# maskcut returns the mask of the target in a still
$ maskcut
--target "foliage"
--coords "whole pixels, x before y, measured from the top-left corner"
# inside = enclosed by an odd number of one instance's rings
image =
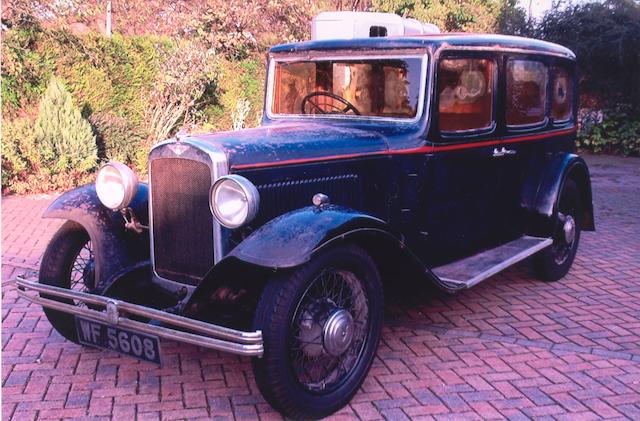
[[[159,73],[150,96],[149,104],[145,113],[144,126],[153,141],[165,140],[175,128],[189,118],[192,111],[205,105],[208,99],[204,94],[215,88],[215,58],[213,50],[206,50],[191,43],[181,43],[162,62]]]
[[[109,110],[138,124],[142,121],[147,105],[148,92],[152,89],[159,66],[160,56],[173,47],[169,40],[155,37],[127,37],[115,36],[109,39],[95,33],[79,37],[62,30],[46,30],[37,25],[23,26],[7,31],[2,47],[3,64],[2,81],[3,115],[12,117],[33,106],[46,87],[51,76],[55,75],[64,80],[78,104],[89,113]]]
[[[310,19],[319,11],[315,1],[307,0],[256,0],[249,2],[238,0],[151,0],[147,1],[112,1],[113,32],[126,36],[151,35],[200,41],[229,58],[246,58],[252,53],[277,43],[304,39],[308,35]],[[61,1],[35,0],[7,0],[8,5],[3,6],[3,23],[10,25],[24,21],[24,16],[38,16],[47,26],[67,29],[75,33],[104,32],[105,24],[104,20],[106,4],[105,0]]]
[[[61,81],[52,77],[40,103],[38,117],[35,124],[35,137],[41,149],[43,163],[51,174],[64,173],[70,171],[87,172],[93,170],[97,163],[97,151],[96,140],[89,123],[82,116],[79,109],[73,104],[71,96]]]
[[[202,1],[202,12],[193,26],[195,30],[194,35],[208,41],[212,47],[224,54],[229,59],[245,59],[255,52],[264,50],[274,44],[302,40],[308,37],[311,18],[319,11],[314,1],[306,0],[256,0],[249,2],[236,0],[220,2],[219,1]]]
[[[595,117],[592,113],[582,113],[581,124],[581,129],[578,136],[578,147],[596,152],[617,153],[621,152],[626,155],[631,155],[640,156],[640,118],[629,118],[634,115],[631,105],[623,104],[614,108],[595,113]]]
[[[533,35],[534,31],[534,22],[528,18],[525,10],[519,6],[517,0],[504,0],[496,21],[496,28],[498,33],[509,35],[527,36],[528,37]]]
[[[520,13],[515,1],[511,0],[505,2],[498,0],[468,0],[464,1],[458,0],[372,0],[374,11],[389,12],[435,24],[442,30],[449,31],[494,32],[499,30],[501,24],[507,27],[507,23],[511,22],[508,18],[517,11]]]
[[[606,0],[601,2],[569,4],[564,7],[556,7],[550,10],[541,21],[536,33],[540,38],[562,44],[573,50],[576,54],[581,75],[580,82],[580,91],[599,100],[601,107],[610,108],[617,103],[631,103],[637,113],[640,110],[640,3],[633,0]]]
[[[227,130],[238,126],[241,120],[243,127],[253,127],[259,124],[262,113],[264,93],[263,89],[265,74],[265,63],[261,56],[253,56],[239,61],[233,61],[222,58],[217,63],[217,88],[212,102],[205,107],[196,119],[200,130]]]
[[[52,174],[46,166],[35,134],[34,119],[28,116],[9,121],[3,121],[2,128],[2,193],[16,193],[20,194],[29,193],[47,192],[55,190],[66,190],[89,181],[93,176],[87,172],[83,172],[72,169],[64,173]]]
[[[35,137],[33,123],[31,119],[27,118],[21,118],[11,121],[7,121],[3,122],[2,133],[2,179],[3,193],[9,185],[13,191],[22,192],[29,189],[24,181],[30,173],[39,171],[40,156]]]
[[[232,126],[233,130],[240,130],[245,128],[246,119],[249,113],[251,104],[246,98],[241,98],[237,101],[235,110],[233,110],[231,118],[232,118]]]
[[[135,163],[137,158],[137,152],[147,137],[141,128],[134,125],[128,120],[113,113],[108,111],[92,113],[89,119],[97,141],[99,158],[106,160],[114,160],[128,164]]]

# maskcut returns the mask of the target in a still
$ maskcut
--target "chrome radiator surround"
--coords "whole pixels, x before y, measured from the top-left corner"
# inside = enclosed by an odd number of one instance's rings
[[[170,282],[175,282],[177,281],[160,276],[156,270],[155,249],[154,245],[153,190],[153,177],[151,167],[152,162],[157,159],[184,159],[191,160],[203,163],[209,167],[211,174],[211,182],[212,184],[220,177],[228,174],[228,164],[226,154],[221,150],[217,149],[211,145],[191,137],[183,137],[178,140],[173,139],[162,142],[154,146],[149,154],[148,164],[149,178],[149,222],[150,252],[153,274],[159,279]],[[224,256],[226,252],[222,234],[222,227],[212,215],[213,225],[213,240],[214,264],[221,260]]]

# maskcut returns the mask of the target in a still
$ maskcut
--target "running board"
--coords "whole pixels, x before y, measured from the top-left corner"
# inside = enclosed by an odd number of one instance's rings
[[[543,238],[524,236],[518,239],[497,247],[449,264],[435,268],[433,272],[447,288],[458,290],[469,288],[536,253],[552,244],[553,240],[549,238]]]

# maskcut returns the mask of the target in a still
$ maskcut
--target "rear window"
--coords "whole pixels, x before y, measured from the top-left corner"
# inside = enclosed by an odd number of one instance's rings
[[[573,93],[574,95],[573,79],[571,74],[568,69],[561,67],[554,67],[553,72],[554,76],[552,88],[551,117],[554,121],[559,122],[567,121],[571,119],[573,111]]]
[[[456,58],[441,60],[439,65],[438,84],[439,105],[438,124],[441,132],[455,132],[488,129],[493,125],[493,98],[495,75],[495,64],[493,60],[483,59]]]
[[[509,60],[507,68],[507,90],[506,117],[507,125],[512,126],[525,126],[541,124],[545,121],[546,113],[545,109],[548,75],[548,68],[543,62],[528,60],[521,60]]]

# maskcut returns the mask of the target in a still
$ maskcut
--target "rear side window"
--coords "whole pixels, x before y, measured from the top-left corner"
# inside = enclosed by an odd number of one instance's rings
[[[495,78],[495,61],[487,59],[456,58],[441,60],[439,66],[438,84],[439,106],[438,124],[441,132],[455,132],[487,129],[493,126],[493,97]]]
[[[548,78],[548,68],[543,62],[528,60],[509,60],[507,67],[507,82],[506,121],[508,126],[525,126],[541,124],[545,121],[546,113],[545,107]]]
[[[551,118],[556,122],[564,122],[571,119],[573,111],[574,89],[572,76],[569,70],[563,67],[556,67],[552,69],[554,75],[553,79],[551,105]]]

